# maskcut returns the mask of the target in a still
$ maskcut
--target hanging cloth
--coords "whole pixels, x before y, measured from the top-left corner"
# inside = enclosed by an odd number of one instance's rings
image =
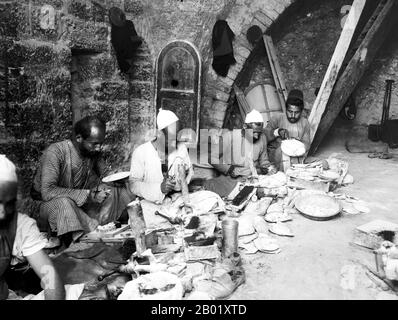
[[[233,32],[230,28],[225,20],[218,20],[215,24],[213,28],[212,35],[213,59],[212,65],[215,72],[221,76],[226,77],[230,66],[236,63],[233,53],[233,49],[232,42],[234,40],[235,36]]]
[[[134,55],[137,49],[142,43],[142,39],[138,36],[132,21],[126,20],[124,26],[117,26],[113,24],[111,26],[111,42],[116,53],[116,56],[120,70],[123,72],[127,72],[131,66],[129,61]]]

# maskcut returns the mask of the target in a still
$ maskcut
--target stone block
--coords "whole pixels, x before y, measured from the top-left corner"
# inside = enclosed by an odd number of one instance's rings
[[[118,68],[116,59],[113,55],[109,55],[107,52],[103,54],[74,54],[74,66],[75,70],[79,73],[79,81],[88,81],[94,78],[109,79],[113,77],[118,71]]]
[[[228,101],[230,95],[227,93],[223,91],[216,88],[208,88],[210,89],[206,91],[206,93],[208,96],[213,98],[217,100],[224,101],[224,102]]]
[[[236,52],[234,55],[236,62],[236,64],[241,65],[243,66],[247,58],[248,57],[241,56],[239,52]]]
[[[16,67],[38,65],[45,65],[47,69],[51,66],[59,66],[71,64],[71,53],[68,47],[61,45],[56,45],[31,39],[31,40],[16,41],[6,50],[6,56],[9,66]]]
[[[135,16],[141,15],[144,13],[144,9],[141,1],[137,0],[125,0],[125,5],[124,9],[126,13],[129,13],[134,15]]]
[[[30,0],[31,4],[34,6],[42,7],[42,6],[46,5],[50,5],[55,8],[53,9],[61,10],[63,7],[65,1],[63,0]],[[25,3],[27,2],[29,1],[25,1]]]
[[[127,119],[127,115],[126,113],[128,109],[128,104],[127,100],[123,101],[118,100],[116,101],[91,101],[86,111],[85,115],[97,115],[101,117],[105,122],[109,122],[116,121],[116,119],[120,119],[121,116],[123,119]]]
[[[21,19],[24,19],[25,14],[22,9],[20,5],[16,1],[12,2],[0,2],[0,36],[16,37],[18,32],[18,27],[19,29]]]
[[[257,11],[254,16],[254,18],[258,21],[264,26],[267,28],[273,23],[273,21],[265,12],[261,11]]]
[[[21,75],[19,73],[15,77],[11,72],[8,77],[8,98],[9,102],[22,102],[31,97],[35,95],[36,91],[37,83],[36,79],[25,74]],[[5,91],[4,94],[5,96]]]
[[[218,81],[219,81],[225,85],[227,88],[228,86],[230,91],[232,88],[233,82],[234,84],[234,79],[231,79],[227,77],[220,77],[222,76],[218,77]],[[235,58],[236,60],[236,55]]]
[[[132,81],[130,84],[129,93],[130,97],[134,99],[142,99],[150,101],[152,99],[153,93],[153,86],[152,82],[144,81]]]
[[[65,68],[61,68],[46,70],[42,70],[42,72],[37,72],[37,68],[25,68],[24,73],[16,77],[12,76],[9,77],[9,101],[16,102],[23,102],[30,98],[35,98],[40,99],[43,95],[48,97],[48,99],[63,99],[70,94],[71,79],[69,70]]]
[[[273,6],[272,7],[274,11],[278,14],[278,16],[283,13],[283,12],[290,3],[290,1],[278,0],[276,1],[271,1],[273,2]]]
[[[246,35],[247,31],[248,28],[244,28],[246,29],[242,30],[242,34],[236,36],[234,41],[234,45],[237,47],[243,47],[250,51],[250,53],[253,48],[253,47],[249,42],[247,39]]]
[[[124,81],[102,81],[100,82],[95,82],[94,87],[93,85],[94,90],[94,94],[93,99],[97,101],[103,102],[107,101],[112,104],[119,100],[128,101],[128,83]]]
[[[222,91],[225,93],[229,94],[229,93],[231,90],[231,86],[227,84],[221,82],[216,79],[210,79],[208,78],[213,77],[207,74],[204,83],[204,90],[205,94],[208,94],[206,93],[214,90],[214,89]]]
[[[208,110],[210,110],[213,103],[213,97],[207,95],[207,92],[206,95],[203,96],[201,100],[201,112],[202,114],[208,112]]]
[[[28,13],[27,20],[24,21],[22,26],[19,29],[19,34],[20,38],[25,39],[29,39],[34,38],[38,40],[48,41],[52,41],[54,42],[58,40],[61,21],[61,12],[54,9],[42,11],[42,7],[37,6],[33,6],[30,8],[26,4],[24,7]]]
[[[21,103],[11,103],[9,106],[10,116],[8,130],[15,138],[20,139],[29,137],[29,139],[38,139],[51,140],[52,137],[55,140],[63,135],[64,131],[70,131],[71,121],[70,103],[66,103],[66,101],[46,100],[43,98],[34,97],[28,99]]]
[[[251,52],[250,50],[243,46],[237,46],[235,47],[234,48],[234,52],[238,54],[244,58],[250,57],[249,56]]]
[[[233,80],[237,80],[236,79],[242,69],[243,65],[237,63],[231,67],[228,72],[227,77]]]
[[[147,64],[143,64],[145,65],[133,65],[131,69],[131,72],[130,79],[137,81],[152,81],[153,79],[153,73],[152,66]]]
[[[68,14],[72,15],[84,21],[101,22],[108,22],[108,9],[107,7],[95,2],[87,0],[72,0],[68,2],[67,10]]]
[[[263,13],[267,16],[273,21],[274,21],[279,17],[279,13],[276,11],[275,10],[273,6],[269,5],[264,11],[263,9]]]
[[[109,35],[109,25],[105,23],[98,22],[86,21],[79,19],[75,18],[70,15],[62,17],[62,31],[61,40],[69,42],[69,47],[75,50],[81,50],[91,52],[105,52],[109,50],[110,45],[108,37]]]
[[[130,114],[132,121],[138,117],[146,116],[151,113],[152,110],[151,101],[148,101],[140,99],[130,99],[129,106],[130,104]]]
[[[213,104],[211,108],[212,112],[212,116],[216,119],[222,120],[224,119],[226,108],[227,110],[228,103],[224,102],[225,101],[214,100]]]

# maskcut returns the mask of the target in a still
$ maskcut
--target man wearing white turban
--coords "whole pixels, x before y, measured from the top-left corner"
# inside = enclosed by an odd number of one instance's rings
[[[46,240],[42,238],[35,221],[26,215],[22,214],[16,212],[16,204],[18,183],[15,166],[5,155],[0,155],[0,300],[7,299],[9,293],[8,288],[7,281],[10,277],[15,276],[14,271],[16,265],[21,263],[27,261],[37,276],[43,286],[45,298],[49,300],[59,300],[65,298],[65,292],[64,287],[52,262],[45,252],[42,250],[46,244]]]
[[[193,175],[193,169],[186,146],[183,142],[177,142],[177,136],[179,129],[179,119],[172,111],[160,109],[157,118],[157,133],[154,139],[137,147],[132,154],[130,176],[130,188],[132,193],[147,200],[152,202],[161,203],[168,194],[174,191],[181,191],[185,196],[188,192],[188,185]]]
[[[221,175],[215,178],[204,181],[204,188],[218,194],[222,197],[227,196],[233,189],[238,181],[242,177],[247,177],[256,174],[275,174],[277,171],[275,167],[269,160],[267,149],[267,138],[263,132],[264,128],[264,121],[261,113],[254,109],[246,115],[244,126],[242,130],[225,131],[222,136],[222,147],[218,154],[211,154],[211,164]]]

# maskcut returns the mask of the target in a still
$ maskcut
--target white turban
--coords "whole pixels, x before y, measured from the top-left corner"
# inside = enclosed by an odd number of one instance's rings
[[[16,172],[16,168],[14,164],[4,155],[0,153],[0,181],[3,182],[16,182],[18,181]]]
[[[257,123],[264,122],[263,118],[261,114],[261,113],[256,110],[253,110],[247,114],[245,120],[245,122],[246,124],[251,123]]]
[[[157,118],[157,126],[159,130],[162,130],[172,124],[178,121],[180,119],[172,112],[173,111],[160,109]]]

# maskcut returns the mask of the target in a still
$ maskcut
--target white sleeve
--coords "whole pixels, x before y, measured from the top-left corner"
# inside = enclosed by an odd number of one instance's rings
[[[138,147],[133,153],[131,158],[130,179],[130,188],[132,193],[149,201],[160,203],[164,200],[165,195],[161,191],[161,182],[148,182],[144,181],[145,177],[145,166],[143,160],[145,156],[141,154],[142,152]]]
[[[24,214],[18,214],[17,229],[16,235],[13,247],[13,258],[17,259],[17,262],[22,262],[25,257],[32,255],[43,249],[47,243],[47,239],[42,236],[38,228],[35,220],[31,218]]]

